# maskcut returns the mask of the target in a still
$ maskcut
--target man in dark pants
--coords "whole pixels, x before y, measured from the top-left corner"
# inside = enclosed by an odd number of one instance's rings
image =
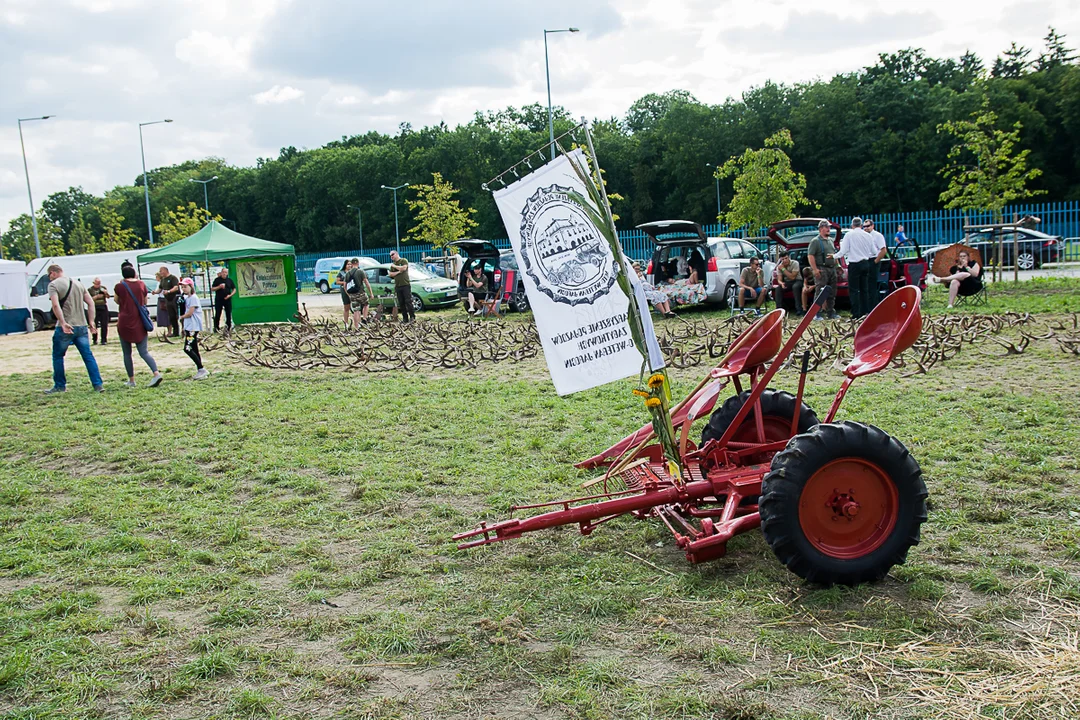
[[[391,265],[389,275],[395,282],[396,308],[401,310],[403,323],[415,320],[415,314],[412,303],[411,285],[409,280],[408,267],[408,261],[403,258],[395,251],[390,252]]]
[[[167,267],[162,266],[159,272],[161,279],[155,294],[161,293],[165,300],[170,327],[170,336],[179,337],[179,315],[177,303],[179,297],[180,287],[179,279],[170,273]]]
[[[873,307],[873,298],[876,293],[877,279],[877,272],[874,260],[877,253],[874,238],[863,229],[863,222],[861,218],[853,217],[850,228],[843,236],[840,249],[835,255],[845,257],[848,267],[848,283],[852,317],[859,318],[867,314]]]
[[[231,315],[232,311],[231,299],[236,292],[236,286],[229,276],[229,271],[227,267],[223,267],[213,282],[211,288],[215,292],[214,303],[214,333],[219,332],[221,316],[223,309],[226,317],[226,328],[231,331],[232,325]]]
[[[822,219],[819,223],[819,234],[809,244],[807,256],[807,261],[813,273],[815,289],[816,292],[827,286],[832,287],[821,313],[815,319],[837,318],[839,314],[835,313],[835,300],[837,280],[835,253],[835,247],[830,236],[830,222]]]

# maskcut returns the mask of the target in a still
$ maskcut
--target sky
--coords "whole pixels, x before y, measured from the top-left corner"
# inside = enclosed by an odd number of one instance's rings
[[[30,208],[16,119],[54,115],[52,119],[22,124],[35,206],[51,193],[77,185],[97,195],[118,184],[131,184],[141,172],[138,123],[170,118],[174,122],[143,127],[148,169],[215,155],[237,166],[253,165],[259,157],[277,157],[280,147],[314,148],[341,137],[374,130],[393,134],[403,121],[415,126],[468,123],[475,112],[546,102],[543,30],[577,27],[581,32],[548,35],[553,102],[586,117],[620,117],[642,95],[683,88],[705,103],[720,103],[766,81],[805,82],[874,64],[878,53],[919,46],[935,57],[957,57],[971,49],[988,64],[1014,40],[1039,52],[1050,24],[1074,47],[1080,46],[1080,3],[1075,0],[910,0],[900,3],[877,0],[544,0],[414,0],[405,3],[362,0],[0,0],[0,229]]]

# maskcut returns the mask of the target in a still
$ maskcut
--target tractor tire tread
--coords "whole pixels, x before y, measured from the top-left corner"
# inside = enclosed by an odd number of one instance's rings
[[[839,423],[821,424],[793,438],[785,449],[774,456],[770,472],[764,476],[760,501],[761,527],[766,540],[779,560],[792,572],[812,583],[853,585],[879,580],[895,565],[904,563],[910,548],[920,542],[921,526],[928,516],[925,502],[928,494],[918,463],[903,444],[875,426],[863,423],[844,421]],[[826,556],[813,547],[803,533],[798,513],[800,495],[806,483],[818,468],[836,457],[857,456],[869,460],[888,473],[897,489],[899,503],[896,528],[883,544],[863,557],[847,560]]]
[[[749,396],[751,391],[747,390],[739,394],[728,398],[721,407],[713,411],[708,423],[702,432],[702,445],[708,440],[721,438]],[[791,418],[794,412],[796,397],[788,392],[767,389],[762,392],[760,399],[763,415]],[[806,432],[819,423],[817,416],[805,402],[801,405],[798,432]]]

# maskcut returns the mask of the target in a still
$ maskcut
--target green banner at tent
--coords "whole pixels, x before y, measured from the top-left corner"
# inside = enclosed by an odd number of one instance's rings
[[[277,295],[284,295],[288,290],[288,285],[285,273],[283,257],[264,260],[245,260],[236,262],[237,276],[237,288],[239,297],[253,297]]]

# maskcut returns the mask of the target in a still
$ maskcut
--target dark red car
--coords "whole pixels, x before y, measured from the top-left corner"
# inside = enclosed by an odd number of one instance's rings
[[[777,247],[773,255],[778,262],[777,252],[781,249],[788,250],[790,258],[798,262],[800,269],[807,267],[807,249],[813,238],[818,236],[818,226],[822,218],[795,218],[775,223],[768,228],[767,235],[772,244]],[[848,287],[846,266],[837,266],[837,305],[848,302]],[[836,249],[839,249],[839,241],[843,232],[839,225],[827,220],[830,224],[830,236]],[[794,308],[794,296],[789,288],[783,292],[783,305]],[[775,291],[779,286],[778,271],[774,271],[771,282],[775,298]]]

